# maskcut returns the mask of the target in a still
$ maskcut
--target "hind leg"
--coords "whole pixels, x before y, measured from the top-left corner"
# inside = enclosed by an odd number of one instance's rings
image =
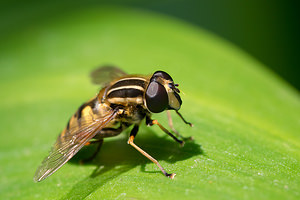
[[[90,157],[85,159],[81,161],[81,163],[88,162],[92,161],[97,155],[100,150],[103,143],[103,139],[99,139],[99,140],[92,141],[85,144],[85,146],[89,146],[89,145],[97,143],[96,144],[98,145],[96,150]]]

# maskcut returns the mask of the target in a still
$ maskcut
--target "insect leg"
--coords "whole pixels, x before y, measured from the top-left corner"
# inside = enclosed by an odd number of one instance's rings
[[[142,154],[158,166],[165,176],[170,178],[172,179],[174,178],[176,174],[174,173],[170,174],[166,172],[162,166],[158,163],[158,161],[151,156],[135,144],[134,143],[133,141],[138,131],[139,127],[138,125],[135,125],[131,132],[130,137],[128,141],[128,145],[129,144],[132,146]]]
[[[91,144],[98,143],[97,149],[96,150],[91,157],[88,158],[83,160],[83,161],[80,162],[88,162],[94,159],[100,150],[103,143],[103,139],[100,139],[95,141],[89,142],[85,145],[87,146]]]
[[[174,128],[172,119],[171,115],[170,110],[167,110],[168,123],[170,128],[171,128],[172,132],[173,132],[179,137],[183,139],[184,141],[189,140],[193,140],[193,137],[192,136],[188,137],[185,137],[183,136]],[[190,122],[189,124],[191,124]]]
[[[180,113],[176,110],[176,112],[183,121],[184,123],[190,125],[192,128],[193,126],[193,124],[189,122],[186,121]]]
[[[165,128],[156,120],[153,120],[148,117],[146,117],[146,124],[149,126],[151,126],[155,124],[159,126],[161,130],[162,130],[167,134],[173,138],[176,142],[180,143],[181,146],[184,146],[184,141],[180,140]]]

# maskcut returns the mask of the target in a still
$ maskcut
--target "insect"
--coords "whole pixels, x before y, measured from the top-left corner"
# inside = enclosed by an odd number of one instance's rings
[[[175,173],[168,174],[165,170],[155,159],[135,144],[134,139],[138,132],[140,124],[145,117],[147,126],[157,125],[177,142],[183,145],[186,138],[182,137],[173,127],[171,118],[168,112],[170,126],[177,137],[175,136],[165,128],[156,120],[151,120],[151,114],[165,111],[174,110],[185,123],[191,126],[193,125],[186,121],[178,111],[181,107],[182,101],[179,94],[178,84],[174,84],[173,80],[170,75],[162,71],[156,71],[152,76],[134,75],[128,75],[121,70],[115,67],[101,67],[92,72],[91,76],[93,82],[103,87],[100,91],[97,96],[80,106],[76,112],[70,119],[65,128],[58,137],[49,154],[49,156],[44,159],[34,175],[34,181],[38,182],[43,180],[54,173],[75,155],[82,147],[91,143],[98,143],[97,149],[91,159],[97,154],[105,138],[119,135],[125,129],[133,126],[128,142],[132,146],[138,151],[157,165],[165,176],[174,179]]]

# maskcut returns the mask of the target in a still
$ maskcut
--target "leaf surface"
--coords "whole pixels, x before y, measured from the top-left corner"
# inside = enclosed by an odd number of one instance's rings
[[[22,29],[16,34],[7,35],[1,39],[2,47],[0,51],[0,84],[2,93],[0,101],[1,120],[0,161],[0,199],[136,199],[299,199],[300,182],[300,134],[300,106],[299,95],[296,91],[254,59],[233,45],[205,31],[180,21],[156,14],[121,8],[109,7],[95,7],[78,11],[62,13],[58,16]],[[183,103],[181,112],[186,119],[194,124],[193,128],[186,126],[177,116],[173,115],[175,127],[183,136],[194,136],[194,142],[189,142],[182,148],[156,127],[142,127],[134,142],[158,160],[166,170],[177,174],[174,180],[166,179],[156,166],[127,144],[128,131],[119,136],[105,140],[100,153],[93,162],[80,165],[78,161],[93,152],[93,147],[83,149],[77,157],[41,183],[34,183],[32,179],[36,168],[47,154],[59,133],[65,126],[69,118],[81,104],[94,96],[99,88],[91,84],[88,75],[95,67],[107,64],[117,66],[129,73],[150,74],[159,69],[167,71],[180,86]],[[165,114],[154,115],[163,125],[168,126]]]

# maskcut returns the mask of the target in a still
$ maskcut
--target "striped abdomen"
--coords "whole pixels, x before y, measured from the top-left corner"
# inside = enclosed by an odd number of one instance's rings
[[[148,79],[141,77],[126,77],[118,80],[114,82],[109,86],[108,86],[106,90],[105,97],[104,97],[110,104],[114,104],[126,106],[131,104],[135,104],[139,105],[143,104],[143,100],[146,87],[148,83]]]
[[[81,129],[83,125],[84,126],[91,124],[95,122],[95,119],[99,119],[103,116],[106,116],[111,110],[111,109],[107,104],[99,103],[98,97],[96,97],[81,105],[75,113],[70,119],[66,127],[62,132],[58,138],[58,140],[62,141],[71,139],[68,137],[73,133]],[[106,127],[110,127],[110,126],[114,127],[115,120],[113,120],[108,124],[107,123]]]

